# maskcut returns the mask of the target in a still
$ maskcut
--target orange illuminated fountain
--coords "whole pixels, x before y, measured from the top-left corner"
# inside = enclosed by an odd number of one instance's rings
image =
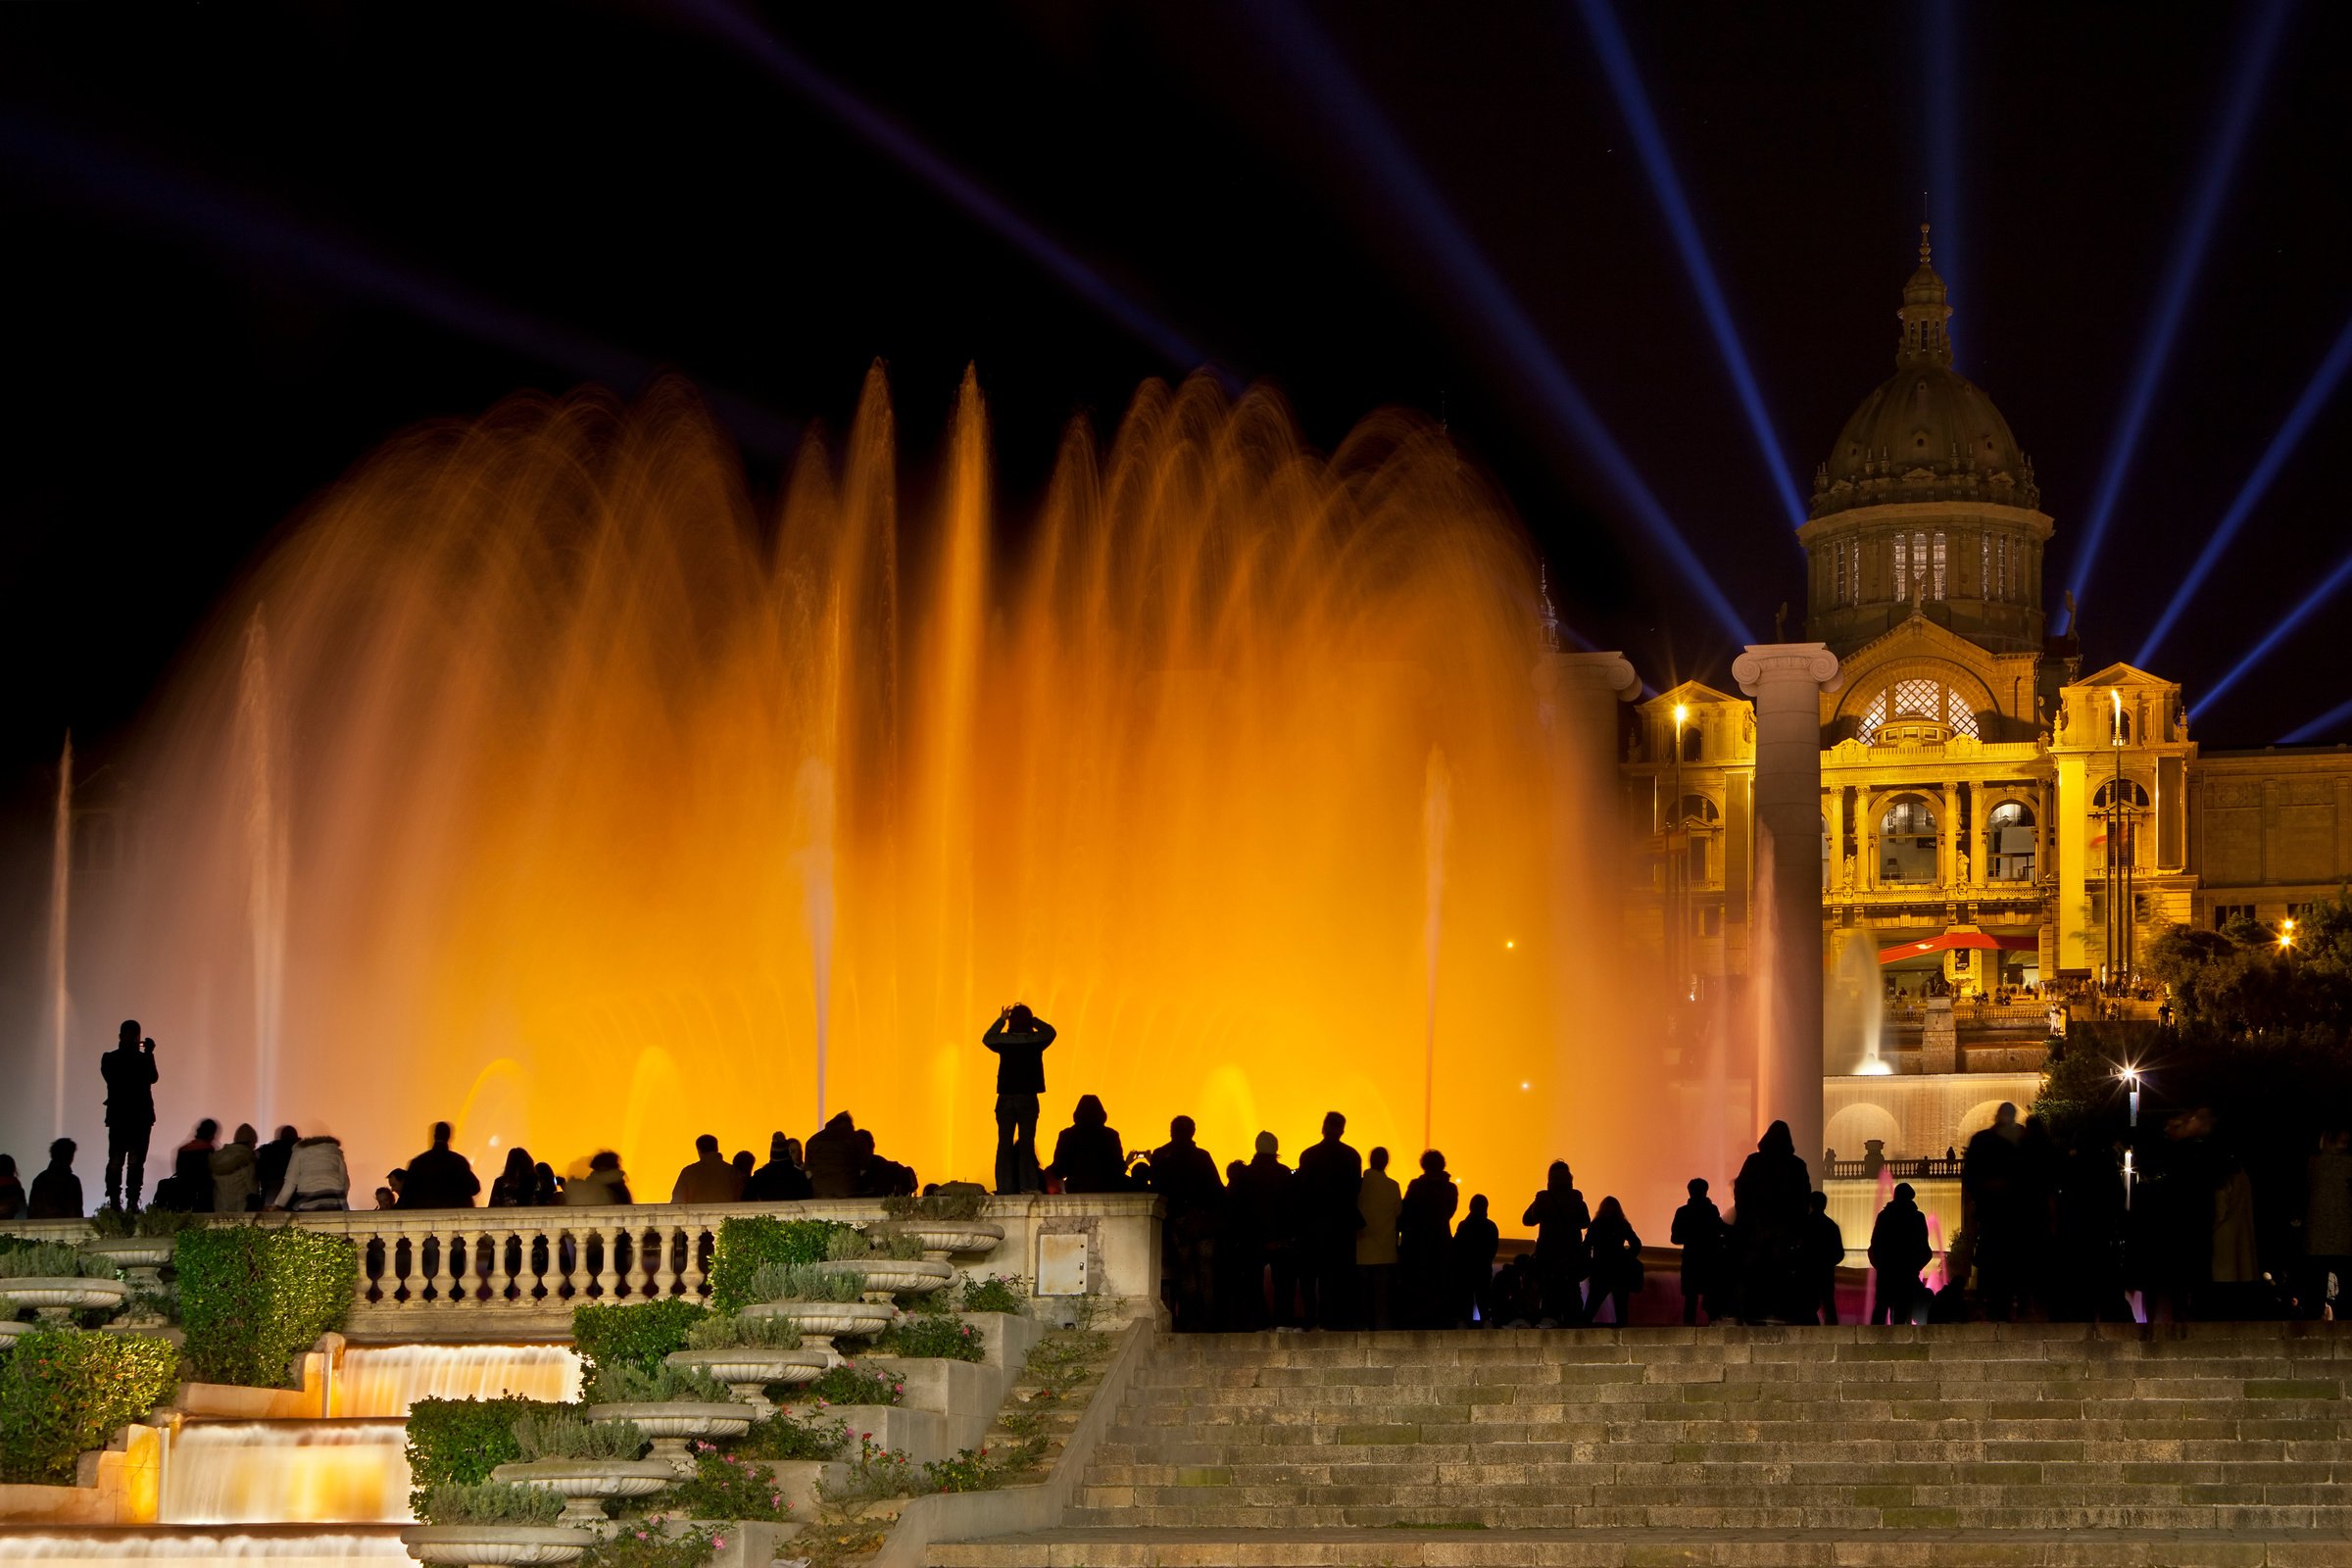
[[[625,410],[599,396],[511,402],[476,423],[413,434],[367,463],[264,562],[171,693],[137,774],[148,812],[136,910],[95,935],[104,993],[171,1041],[166,1098],[230,1118],[332,1129],[351,1147],[356,1201],[444,1115],[477,1164],[519,1143],[558,1166],[610,1145],[656,1199],[706,1129],[733,1151],[846,1108],[927,1179],[990,1175],[994,1062],[977,1041],[1002,1004],[1024,999],[1061,1031],[1048,1059],[1047,1141],[1080,1092],[1100,1093],[1131,1147],[1150,1148],[1182,1110],[1221,1161],[1270,1128],[1291,1159],[1333,1106],[1408,1168],[1424,1131],[1506,1219],[1564,1153],[1591,1197],[1616,1191],[1652,1217],[1690,1172],[1724,1173],[1662,1106],[1654,995],[1596,935],[1617,925],[1611,877],[1562,858],[1572,820],[1613,806],[1573,796],[1533,675],[1544,653],[1534,556],[1506,510],[1432,425],[1376,416],[1328,458],[1308,451],[1272,396],[1147,385],[1105,449],[1073,428],[1036,516],[995,516],[982,399],[967,381],[925,502],[902,510],[891,408],[877,372],[844,445],[803,453],[773,517],[756,517],[731,455],[678,388]]]

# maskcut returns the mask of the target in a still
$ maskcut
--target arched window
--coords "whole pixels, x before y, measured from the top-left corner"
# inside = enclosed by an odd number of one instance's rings
[[[2123,804],[2129,808],[2144,808],[2148,804],[2148,794],[2140,784],[2129,779],[2120,780]],[[2111,779],[2099,786],[2093,797],[2094,809],[2105,810],[2115,804],[2119,781]]]
[[[1711,800],[1700,794],[1686,794],[1677,804],[1676,814],[1677,824],[1711,828],[1720,825],[1720,811]]]
[[[2029,882],[2034,879],[2037,839],[2034,814],[2024,803],[2009,801],[1994,808],[1987,818],[1988,879],[2001,882]]]
[[[1681,739],[1683,761],[1698,762],[1702,757],[1702,728],[1695,722],[1690,722],[1684,727]]]
[[[1879,825],[1880,881],[1886,884],[1936,882],[1938,876],[1936,823],[1933,809],[1923,798],[1907,796],[1893,802],[1882,815]]]

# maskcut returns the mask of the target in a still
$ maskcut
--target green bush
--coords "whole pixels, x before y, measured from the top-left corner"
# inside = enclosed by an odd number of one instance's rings
[[[466,1484],[440,1483],[420,1490],[415,1496],[415,1510],[420,1520],[433,1525],[459,1525],[555,1526],[565,1500],[550,1489],[495,1483]]]
[[[881,1225],[864,1233],[871,1252],[890,1259],[906,1261],[921,1260],[925,1254],[925,1249],[920,1238],[894,1225]]]
[[[804,1344],[798,1327],[790,1318],[771,1316],[714,1316],[694,1323],[689,1329],[685,1348],[703,1350],[747,1348],[773,1349],[797,1349]]]
[[[865,1290],[864,1275],[851,1268],[821,1267],[812,1262],[787,1264],[769,1263],[756,1272],[751,1287],[758,1301],[845,1302],[858,1300]]]
[[[665,1507],[686,1517],[729,1521],[784,1521],[792,1515],[773,1475],[763,1463],[725,1453],[707,1442],[697,1442],[695,1473],[680,1484],[665,1497]]]
[[[624,1361],[603,1369],[586,1387],[585,1397],[589,1403],[643,1403],[681,1400],[719,1403],[734,1401],[733,1392],[699,1369],[658,1364],[650,1373]]]
[[[1020,1280],[993,1274],[986,1281],[967,1277],[963,1284],[962,1310],[969,1312],[1020,1313],[1023,1309],[1025,1295]]]
[[[849,1440],[846,1425],[838,1419],[825,1419],[812,1414],[799,1418],[788,1412],[779,1412],[754,1423],[745,1439],[736,1444],[736,1451],[748,1457],[772,1460],[829,1460],[838,1456]]]
[[[935,1193],[929,1196],[896,1195],[883,1199],[884,1213],[894,1220],[919,1219],[961,1223],[979,1219],[986,1211],[989,1196],[981,1192]]]
[[[857,1233],[854,1227],[831,1221],[782,1219],[771,1216],[743,1216],[726,1219],[718,1229],[710,1273],[711,1309],[728,1314],[765,1298],[754,1293],[754,1278],[764,1265],[813,1262],[826,1257],[831,1236],[841,1232]]]
[[[851,1361],[843,1361],[814,1381],[796,1389],[791,1396],[796,1403],[871,1405],[898,1405],[903,1396],[903,1386],[888,1378],[863,1371]]]
[[[710,1560],[726,1537],[710,1527],[691,1529],[676,1535],[666,1533],[659,1524],[642,1522],[634,1525],[623,1525],[616,1534],[600,1542],[576,1562],[575,1568],[700,1568]]]
[[[584,1362],[583,1376],[591,1380],[608,1367],[625,1364],[651,1374],[670,1352],[688,1347],[690,1332],[710,1314],[703,1305],[681,1297],[628,1304],[584,1303],[573,1308],[572,1340]]]
[[[174,1259],[187,1356],[197,1378],[214,1382],[267,1387],[295,1386],[291,1358],[348,1319],[358,1277],[358,1250],[348,1238],[311,1233],[288,1226],[236,1226],[185,1230],[176,1237]]]
[[[520,1459],[523,1453],[514,1429],[522,1417],[556,1408],[542,1402],[511,1397],[488,1399],[428,1398],[416,1399],[408,1418],[406,1451],[412,1474],[412,1502],[422,1517],[422,1497],[428,1489],[445,1485],[473,1486],[488,1482],[491,1472],[499,1465]]]
[[[103,1240],[175,1237],[184,1231],[206,1227],[218,1216],[212,1214],[167,1209],[147,1208],[129,1212],[114,1207],[102,1206],[89,1220],[94,1236]]]
[[[827,1261],[860,1261],[871,1255],[875,1248],[866,1233],[856,1229],[845,1228],[836,1231],[826,1237],[823,1259]]]
[[[179,1376],[178,1350],[163,1339],[60,1329],[33,1331],[19,1337],[0,1364],[0,1482],[72,1484],[80,1452],[105,1446],[118,1429],[141,1418],[170,1399]]]
[[[953,1316],[916,1316],[904,1319],[893,1328],[877,1348],[878,1352],[912,1358],[940,1358],[978,1363],[986,1357],[983,1338],[969,1325]]]
[[[113,1279],[120,1273],[113,1264],[100,1259],[84,1257],[74,1247],[60,1243],[30,1242],[0,1253],[0,1279],[95,1277]]]
[[[549,1459],[635,1459],[643,1452],[649,1440],[633,1421],[590,1421],[577,1407],[561,1405],[535,1405],[517,1417],[511,1427],[521,1460]]]

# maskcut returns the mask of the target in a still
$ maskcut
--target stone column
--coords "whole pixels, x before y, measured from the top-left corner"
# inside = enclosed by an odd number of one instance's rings
[[[1973,819],[1970,886],[1981,889],[1986,885],[1988,860],[1993,843],[1985,805],[1986,789],[1982,780],[1969,783],[1971,813]]]
[[[1950,889],[1957,881],[1957,859],[1961,847],[1959,836],[1958,786],[1955,781],[1947,779],[1941,785],[1938,810],[1938,882],[1943,889]]]
[[[1844,848],[1844,791],[1842,786],[1834,786],[1826,791],[1830,861],[1829,886],[1842,894],[1847,891],[1843,875]]]
[[[1838,688],[1838,661],[1822,643],[1752,645],[1735,661],[1732,673],[1756,710],[1755,808],[1759,841],[1759,903],[1771,940],[1751,950],[1751,983],[1765,988],[1758,1008],[1756,1125],[1787,1120],[1798,1153],[1819,1178],[1822,1150],[1824,1051],[1822,915],[1812,847],[1818,836],[1821,782],[1821,695]]]

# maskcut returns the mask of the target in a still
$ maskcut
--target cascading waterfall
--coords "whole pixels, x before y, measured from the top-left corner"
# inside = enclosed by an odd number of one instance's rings
[[[406,1427],[402,1420],[274,1421],[190,1420],[182,1424],[168,1446],[159,1523],[167,1525],[315,1523],[354,1524],[406,1522],[413,1518],[409,1503],[411,1473],[405,1454]]]
[[[405,1417],[416,1400],[422,1398],[494,1398],[507,1396],[557,1402],[572,1402],[580,1397],[581,1361],[569,1346],[358,1346],[345,1349],[332,1371],[327,1413],[339,1417]]]
[[[52,1138],[64,1136],[67,1130],[67,1094],[70,1019],[69,965],[73,777],[74,754],[71,733],[67,734],[62,751],[54,811],[47,961],[53,1079]]]
[[[0,1562],[41,1563],[46,1568],[113,1568],[122,1564],[187,1562],[220,1559],[269,1564],[270,1568],[338,1568],[351,1563],[411,1563],[405,1548],[392,1532],[324,1531],[315,1532],[181,1531],[132,1528],[41,1535],[0,1534]]]

